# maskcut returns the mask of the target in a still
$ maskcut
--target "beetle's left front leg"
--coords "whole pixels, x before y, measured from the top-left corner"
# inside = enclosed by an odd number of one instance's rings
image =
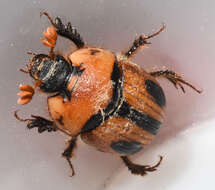
[[[57,17],[54,19],[52,19],[50,15],[46,12],[41,12],[40,16],[44,15],[47,16],[47,17],[51,23],[56,29],[57,30],[57,34],[70,40],[78,47],[76,48],[83,48],[85,45],[85,43],[75,27],[71,25],[71,23],[70,22],[65,25],[64,25],[59,17]]]
[[[57,128],[54,122],[46,119],[42,117],[33,115],[30,116],[33,118],[27,119],[23,119],[18,116],[17,111],[16,112],[15,110],[14,115],[18,120],[23,122],[27,122],[27,128],[30,129],[34,128],[38,128],[38,132],[41,133],[45,131],[51,132],[56,131],[57,131]]]
[[[66,148],[62,154],[63,158],[64,156],[65,158],[68,162],[70,167],[72,170],[72,176],[76,175],[75,174],[75,172],[72,164],[70,159],[72,158],[73,151],[76,146],[77,138],[78,137],[72,137],[72,138],[69,142],[69,144],[67,148]]]

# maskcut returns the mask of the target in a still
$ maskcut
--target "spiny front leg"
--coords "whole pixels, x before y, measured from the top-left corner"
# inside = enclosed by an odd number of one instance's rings
[[[143,34],[138,37],[140,38],[135,39],[135,40],[130,48],[124,55],[125,56],[128,58],[130,58],[130,56],[131,56],[141,47],[142,47],[147,44],[152,44],[146,40],[148,40],[148,39],[152,38],[157,35],[164,30],[165,26],[164,23],[161,28],[159,30],[152,34],[147,36]]]
[[[44,15],[47,16],[47,17],[51,23],[56,29],[57,30],[57,34],[70,40],[79,48],[85,47],[84,46],[85,44],[82,38],[78,32],[77,31],[77,30],[74,26],[73,27],[69,21],[67,24],[68,25],[64,25],[59,17],[56,17],[54,21],[47,12],[41,12],[40,16]]]
[[[156,165],[152,166],[146,165],[141,165],[135,164],[131,161],[129,159],[127,156],[121,156],[121,158],[125,164],[131,172],[133,174],[139,175],[143,176],[147,174],[147,172],[151,172],[156,171],[158,166],[160,165],[163,158],[164,157],[160,156],[160,160],[159,161]]]
[[[191,84],[186,81],[179,75],[173,71],[165,70],[160,70],[162,71],[150,72],[150,73],[152,76],[157,77],[163,77],[167,79],[174,85],[176,89],[178,89],[178,85],[182,90],[185,94],[185,90],[182,84],[189,86],[191,88],[197,92],[200,93],[203,91],[199,90]]]
[[[72,154],[75,147],[76,147],[77,137],[73,137],[69,142],[69,144],[67,148],[66,148],[62,154],[63,158],[64,156],[65,158],[68,162],[70,167],[72,170],[72,176],[76,175],[75,174],[75,172],[72,164],[70,159],[72,158]]]
[[[30,129],[34,128],[38,128],[38,133],[42,133],[42,132],[46,131],[50,132],[57,131],[57,129],[53,121],[51,121],[39,116],[31,115],[32,118],[30,119],[23,119],[18,116],[17,111],[16,112],[15,110],[14,115],[16,118],[17,119],[22,122],[27,122],[27,128]]]

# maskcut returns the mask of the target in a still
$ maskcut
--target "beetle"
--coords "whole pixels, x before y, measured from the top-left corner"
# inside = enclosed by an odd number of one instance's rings
[[[164,25],[156,32],[148,36],[143,34],[136,38],[130,48],[125,52],[120,54],[116,54],[108,50],[95,47],[88,47],[77,30],[71,23],[64,25],[59,17],[52,19],[47,12],[42,12],[41,15],[45,15],[49,20],[52,25],[43,33],[46,39],[41,39],[42,44],[51,48],[49,54],[37,54],[30,52],[32,56],[26,70],[21,69],[22,72],[28,73],[34,82],[34,87],[27,85],[20,85],[18,104],[24,105],[30,102],[34,94],[36,88],[45,93],[49,94],[47,101],[48,109],[52,120],[46,119],[40,116],[33,115],[28,119],[23,119],[19,117],[16,110],[15,116],[19,121],[27,122],[27,129],[37,128],[39,133],[46,131],[51,132],[60,131],[66,134],[71,138],[67,147],[62,154],[68,162],[72,170],[72,175],[75,174],[71,159],[77,141],[78,135],[86,143],[94,147],[103,152],[107,152],[112,153],[120,157],[131,173],[143,176],[149,172],[155,171],[162,161],[162,155],[157,163],[153,166],[145,165],[139,165],[132,162],[128,157],[138,152],[152,141],[158,132],[164,118],[164,111],[166,103],[165,93],[156,79],[160,77],[168,79],[176,88],[180,87],[184,93],[185,91],[183,84],[189,86],[198,93],[202,92],[187,82],[179,75],[173,71],[167,70],[163,70],[152,72],[147,72],[134,63],[129,60],[140,48],[149,44],[148,39],[152,38],[164,30]],[[68,39],[76,45],[77,49],[66,56],[55,52],[54,50],[58,35]]]

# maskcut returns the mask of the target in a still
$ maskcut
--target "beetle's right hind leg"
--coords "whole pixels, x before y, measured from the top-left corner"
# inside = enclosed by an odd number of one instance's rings
[[[69,22],[65,25],[64,25],[59,17],[56,17],[54,21],[47,12],[41,12],[41,16],[43,15],[47,16],[47,17],[51,23],[56,29],[57,30],[57,34],[70,40],[79,48],[81,48],[85,46],[85,44],[82,38],[75,27],[71,25],[71,23]]]
[[[121,158],[125,164],[131,172],[133,174],[139,175],[143,176],[147,174],[147,172],[152,172],[157,170],[157,168],[160,164],[163,158],[164,157],[160,156],[160,160],[159,161],[156,165],[152,166],[146,165],[141,165],[135,164],[131,161],[129,159],[127,156],[121,156]]]
[[[23,122],[27,122],[27,128],[30,129],[34,128],[38,128],[38,133],[42,133],[42,132],[46,131],[50,132],[57,131],[57,127],[55,125],[53,121],[51,121],[39,116],[31,115],[32,118],[28,119],[23,119],[18,116],[17,111],[16,112],[15,110],[14,115],[18,120]]]

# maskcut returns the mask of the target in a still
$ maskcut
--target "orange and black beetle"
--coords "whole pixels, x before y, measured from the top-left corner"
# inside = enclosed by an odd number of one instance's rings
[[[182,84],[188,85],[196,91],[200,93],[195,87],[183,80],[181,76],[172,71],[167,70],[148,73],[132,62],[129,59],[139,48],[150,43],[146,40],[159,34],[164,29],[164,25],[158,32],[148,36],[142,35],[134,41],[130,49],[125,53],[117,55],[105,49],[88,47],[82,39],[77,30],[69,23],[65,26],[58,17],[54,20],[45,12],[41,13],[47,16],[53,26],[49,27],[44,33],[45,39],[41,40],[43,44],[51,48],[49,55],[31,53],[33,57],[27,67],[28,71],[20,70],[26,73],[29,73],[35,82],[34,88],[29,85],[20,85],[20,90],[18,104],[25,104],[30,101],[34,93],[35,88],[39,87],[41,91],[52,94],[48,98],[48,108],[52,121],[46,119],[42,117],[33,115],[31,119],[21,119],[15,111],[16,118],[27,123],[27,128],[38,128],[39,133],[46,131],[50,132],[59,130],[65,133],[71,137],[69,145],[63,153],[70,165],[74,174],[74,170],[70,160],[73,150],[76,145],[77,137],[80,135],[83,141],[95,147],[100,151],[113,153],[121,157],[123,161],[132,173],[142,175],[156,170],[162,159],[155,165],[151,167],[132,163],[127,156],[135,153],[139,151],[146,145],[150,144],[157,133],[163,121],[164,113],[164,109],[166,102],[164,93],[156,79],[158,77],[164,77],[174,84],[177,89],[177,85],[184,91]],[[78,48],[66,57],[54,52],[54,49],[58,35],[70,39]]]

